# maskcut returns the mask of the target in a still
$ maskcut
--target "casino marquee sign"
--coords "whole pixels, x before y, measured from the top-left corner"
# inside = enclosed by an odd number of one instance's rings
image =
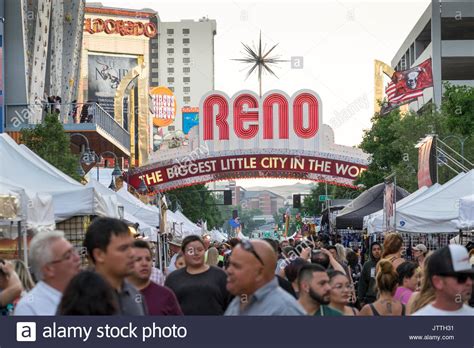
[[[334,134],[330,127],[322,123],[321,100],[315,92],[310,90],[300,90],[290,97],[283,91],[273,90],[266,93],[261,99],[252,91],[240,91],[231,98],[221,91],[208,92],[201,100],[199,111],[199,125],[190,130],[188,144],[177,148],[160,150],[151,155],[147,165],[130,170],[129,175],[126,179],[133,187],[138,188],[142,178],[151,192],[171,190],[180,187],[221,180],[244,178],[293,178],[324,182],[343,186],[354,187],[353,181],[368,167],[368,156],[359,149],[334,144]]]

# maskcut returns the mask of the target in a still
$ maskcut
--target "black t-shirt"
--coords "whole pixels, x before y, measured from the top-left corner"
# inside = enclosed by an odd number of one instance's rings
[[[190,274],[186,272],[186,268],[179,269],[169,274],[165,282],[165,286],[169,287],[175,293],[182,310],[185,315],[223,315],[232,297],[226,289],[227,276],[225,272],[217,267],[211,266],[208,271],[198,274]]]

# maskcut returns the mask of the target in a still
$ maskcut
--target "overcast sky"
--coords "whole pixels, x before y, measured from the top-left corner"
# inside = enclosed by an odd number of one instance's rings
[[[292,69],[290,63],[282,63],[274,69],[279,78],[264,75],[263,92],[273,89],[282,89],[291,95],[299,89],[306,88],[316,91],[321,96],[323,107],[323,121],[334,129],[336,143],[352,146],[360,143],[364,129],[370,128],[370,121],[373,111],[374,60],[378,59],[389,64],[406,37],[429,4],[429,0],[392,1],[388,0],[366,1],[322,1],[318,0],[292,1],[231,1],[227,0],[211,1],[195,1],[103,0],[103,5],[130,8],[151,8],[157,11],[162,21],[178,21],[182,19],[198,19],[204,16],[217,21],[217,34],[215,38],[215,88],[224,91],[230,96],[241,89],[250,89],[258,93],[258,83],[254,75],[245,81],[246,72],[243,65],[230,59],[242,57],[242,43],[257,44],[260,29],[262,33],[262,42],[270,47],[279,42],[278,47],[274,50],[282,59],[303,58],[303,69]],[[259,180],[256,184],[273,186],[281,180]],[[250,185],[242,181],[243,186]]]

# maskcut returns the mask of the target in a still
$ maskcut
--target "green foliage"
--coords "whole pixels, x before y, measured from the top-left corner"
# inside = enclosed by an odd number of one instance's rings
[[[212,195],[210,190],[202,184],[191,186],[168,191],[167,195],[173,204],[173,209],[177,201],[183,209],[183,214],[187,216],[191,221],[196,222],[201,219],[207,222],[208,229],[217,228],[221,227],[224,221],[224,219],[220,211],[216,205],[216,200]]]
[[[444,90],[442,108],[442,112],[447,115],[447,119],[448,127],[451,132],[458,133],[464,136],[472,136],[474,133],[474,88],[466,86],[455,86],[445,82],[444,86]]]
[[[466,158],[472,162],[474,157],[474,144],[472,135],[474,130],[474,88],[468,87],[454,87],[447,84],[440,113],[428,107],[419,113],[411,112],[402,116],[397,109],[384,116],[376,114],[372,120],[372,127],[364,132],[363,139],[359,147],[371,156],[371,162],[368,168],[355,183],[362,183],[368,188],[382,182],[385,177],[393,173],[397,174],[397,184],[411,192],[415,191],[417,187],[418,149],[414,148],[417,142],[428,134],[437,134],[439,139],[443,140],[456,151],[460,152],[460,140],[465,139],[464,154]],[[439,166],[439,182],[444,183],[456,175],[445,166]]]
[[[71,152],[70,145],[70,139],[56,115],[49,114],[46,115],[43,123],[29,129],[25,128],[21,130],[21,142],[39,156],[66,174],[79,181],[81,179],[77,173],[79,162],[78,157]]]

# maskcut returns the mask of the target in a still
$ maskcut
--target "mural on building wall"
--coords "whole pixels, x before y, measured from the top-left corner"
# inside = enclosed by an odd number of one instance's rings
[[[89,54],[88,59],[88,102],[96,102],[106,111],[112,116],[114,116],[114,99],[117,87],[124,76],[137,65],[137,58],[128,56],[113,56],[98,54]]]

